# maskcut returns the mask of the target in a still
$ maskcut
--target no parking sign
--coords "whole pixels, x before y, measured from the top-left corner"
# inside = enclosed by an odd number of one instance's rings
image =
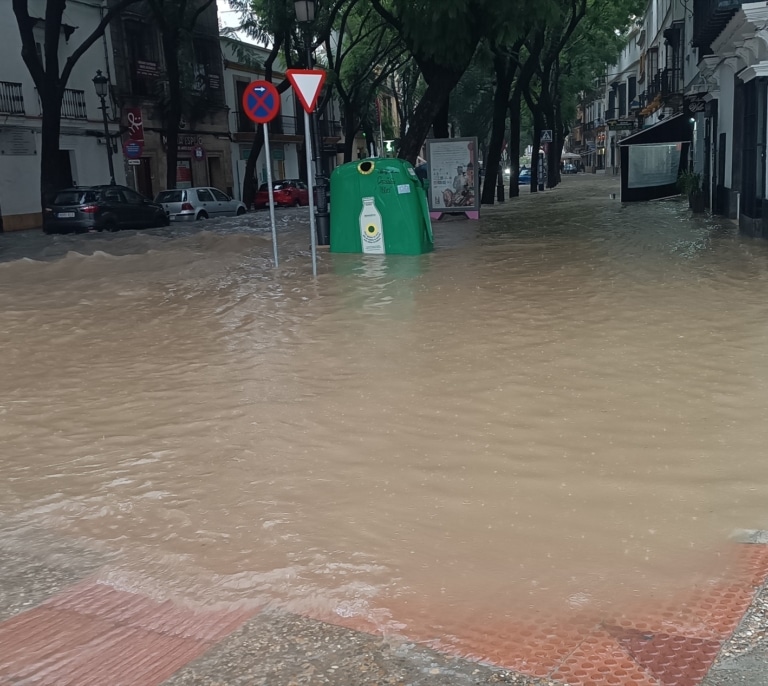
[[[274,119],[278,114],[280,107],[280,97],[278,92],[274,85],[267,81],[260,80],[252,82],[248,85],[243,94],[242,101],[243,111],[250,119],[256,123],[265,124]]]

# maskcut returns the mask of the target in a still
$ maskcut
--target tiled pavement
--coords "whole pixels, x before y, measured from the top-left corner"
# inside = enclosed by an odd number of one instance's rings
[[[727,577],[691,590],[662,605],[637,604],[614,616],[559,623],[555,617],[513,618],[501,625],[480,625],[458,614],[435,629],[427,608],[403,610],[397,620],[406,625],[404,639],[449,655],[474,658],[510,671],[508,683],[552,683],[573,686],[698,686],[703,681],[725,641],[732,635],[768,575],[768,544],[733,544],[733,563]],[[312,664],[292,680],[257,680],[259,655],[239,654],[227,644],[241,639],[250,624],[272,621],[249,611],[204,611],[155,600],[101,583],[92,575],[0,623],[0,684],[25,684],[65,686],[149,686],[163,683],[210,684],[356,683],[355,679],[342,681],[336,665],[329,665],[323,681]],[[455,662],[451,677],[438,675],[436,683],[479,683],[480,675],[489,680],[494,672],[465,662],[463,668],[476,681],[460,682]],[[327,635],[363,636],[370,628],[351,619],[334,618],[348,630],[327,627]],[[402,681],[371,680],[363,675],[357,683],[417,683],[413,679]],[[204,674],[187,665],[206,654]],[[248,664],[254,679],[237,680]],[[258,650],[268,652],[269,632]],[[306,654],[294,657],[306,661]]]

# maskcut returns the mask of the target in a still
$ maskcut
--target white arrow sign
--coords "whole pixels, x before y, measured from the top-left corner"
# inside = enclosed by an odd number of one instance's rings
[[[289,69],[286,74],[297,94],[304,110],[308,113],[312,113],[316,106],[318,98],[326,77],[326,72],[321,70],[311,70]]]

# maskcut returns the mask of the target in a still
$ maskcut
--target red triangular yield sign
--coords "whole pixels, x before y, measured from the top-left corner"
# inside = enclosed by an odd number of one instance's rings
[[[315,109],[319,95],[326,78],[326,72],[322,70],[313,70],[289,69],[285,73],[296,92],[303,107],[307,113],[312,113]]]

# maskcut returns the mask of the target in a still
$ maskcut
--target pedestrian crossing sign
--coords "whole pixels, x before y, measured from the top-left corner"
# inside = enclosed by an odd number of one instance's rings
[[[540,142],[542,143],[547,142],[551,142],[553,141],[552,134],[552,130],[542,130],[541,135]]]

